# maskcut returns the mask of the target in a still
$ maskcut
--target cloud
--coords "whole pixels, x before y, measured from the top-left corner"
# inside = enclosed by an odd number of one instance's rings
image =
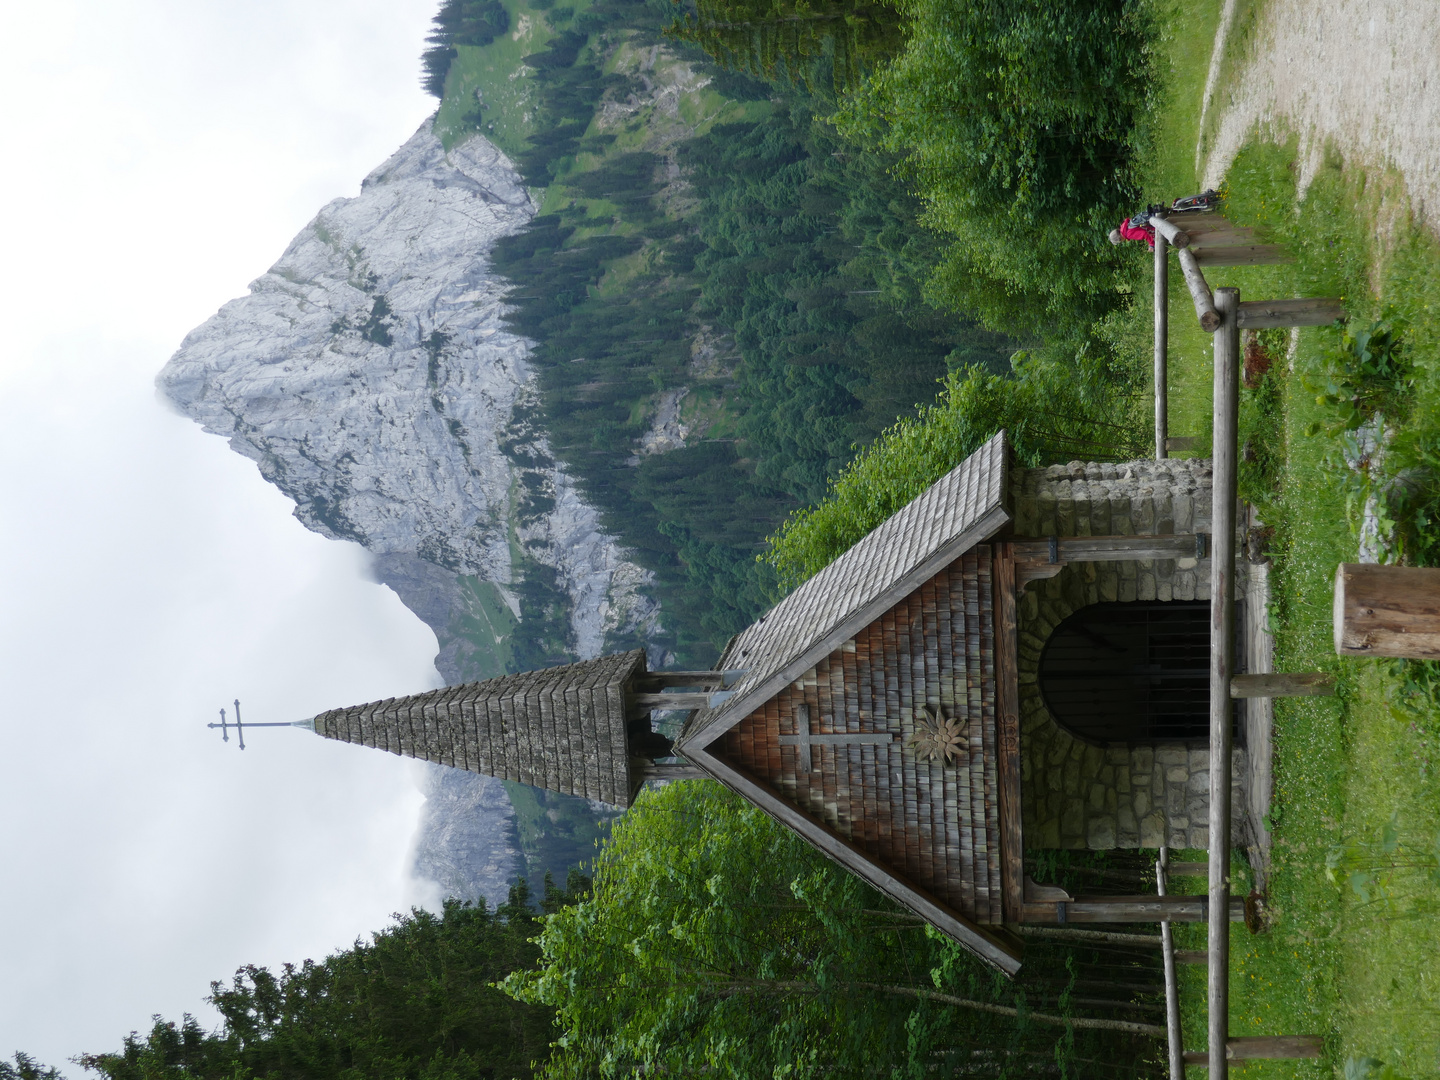
[[[0,189],[10,211],[0,285],[0,676],[0,864],[8,869],[0,898],[0,1056],[21,1048],[53,1064],[79,1052],[116,1049],[126,1031],[147,1028],[151,1014],[201,1013],[208,983],[243,964],[316,959],[385,924],[390,913],[433,898],[407,874],[420,797],[409,762],[284,729],[253,732],[244,754],[203,725],[238,695],[250,721],[298,719],[326,708],[435,686],[433,634],[365,574],[365,553],[306,532],[250,463],[157,403],[150,380],[181,337],[264,270],[324,201],[347,194],[414,129],[432,106],[418,91],[418,58],[432,2],[328,0],[234,4],[137,0],[120,6],[91,0],[11,11],[0,54],[1,136],[12,153]]]

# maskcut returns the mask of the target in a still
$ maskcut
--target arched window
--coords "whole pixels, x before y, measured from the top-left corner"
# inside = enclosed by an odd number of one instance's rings
[[[1160,602],[1101,603],[1085,607],[1065,619],[1046,642],[1039,664],[1039,687],[1049,711],[1060,725],[1086,741],[1101,743],[1137,743],[1208,738],[1209,725],[1210,606],[1209,602]]]

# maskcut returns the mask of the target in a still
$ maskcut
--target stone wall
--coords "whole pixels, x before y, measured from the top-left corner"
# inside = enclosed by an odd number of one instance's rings
[[[1082,742],[1057,725],[1046,708],[1038,687],[1038,664],[1045,641],[1064,619],[1082,607],[1101,602],[1200,600],[1209,599],[1209,560],[1181,559],[1071,565],[1052,579],[1030,583],[1018,603],[1019,671],[1022,735],[1022,804],[1026,846],[1040,848],[1208,847],[1208,750],[1205,742],[1103,747]],[[1211,467],[1205,459],[1171,459],[1117,464],[1073,463],[1041,469],[1019,469],[1011,477],[1016,536],[1036,537],[1210,532]],[[1244,750],[1237,749],[1232,771],[1236,813],[1235,835],[1241,835],[1244,804],[1237,791],[1245,769]]]

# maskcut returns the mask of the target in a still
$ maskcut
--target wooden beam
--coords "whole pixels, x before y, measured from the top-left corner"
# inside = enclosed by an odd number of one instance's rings
[[[662,670],[660,671],[649,671],[636,677],[633,683],[635,690],[656,691],[666,687],[690,686],[721,687],[736,680],[743,672],[710,670],[702,671]]]
[[[1092,944],[1105,944],[1146,948],[1160,948],[1163,939],[1156,935],[1101,931],[1076,928],[1023,924],[1016,927],[1017,932],[1024,937],[1042,938]]]
[[[1022,587],[1032,581],[1053,578],[1067,565],[1074,563],[1193,558],[1203,558],[1206,542],[1203,534],[1179,534],[1102,536],[1098,537],[1060,537],[1040,539],[1027,538],[1014,541],[1016,583]]]
[[[1440,569],[1370,564],[1340,564],[1337,568],[1334,587],[1334,644],[1338,655],[1440,659]]]
[[[1175,956],[1178,963],[1197,965],[1208,964],[1208,953],[1204,950],[1177,950]]]
[[[1171,1080],[1184,1080],[1183,1048],[1177,973],[1172,929],[1169,921],[1161,922],[1162,960],[1165,988],[1167,1047]],[[1161,846],[1156,864],[1157,896],[1167,896],[1167,880],[1169,860],[1168,846]]]
[[[1197,252],[1203,249],[1211,249],[1230,246],[1257,244],[1257,236],[1254,229],[1246,227],[1235,227],[1195,233],[1188,224],[1186,228],[1191,237],[1191,249]]]
[[[1192,257],[1202,266],[1233,266],[1282,264],[1293,262],[1295,258],[1279,245],[1249,244],[1197,249]]]
[[[1200,236],[1234,230],[1239,228],[1221,215],[1211,212],[1205,213],[1193,213],[1175,214],[1175,220],[1180,223],[1193,240]]]
[[[1233,660],[1236,524],[1238,493],[1238,397],[1241,351],[1237,313],[1241,295],[1236,288],[1217,289],[1214,302],[1223,322],[1214,337],[1213,394],[1211,618],[1209,709],[1209,907],[1222,911],[1231,905],[1230,891],[1232,708],[1229,692]],[[1214,920],[1208,926],[1208,1043],[1213,1062],[1211,1079],[1226,1080],[1228,1073],[1223,1051],[1229,1036],[1229,927],[1224,920]]]
[[[1032,902],[1024,904],[1023,922],[1044,924],[1161,922],[1166,921],[1189,922],[1207,922],[1210,905],[1207,896],[1167,896],[1142,895],[1136,896],[1080,897],[1072,901]],[[1245,914],[1243,898],[1227,899],[1228,922],[1244,922]],[[1224,922],[1211,925],[1224,928]]]
[[[1196,557],[1198,543],[1205,543],[1193,533],[1169,534],[1109,535],[1054,538],[1057,563],[1084,562],[1131,561],[1139,559],[1171,559]],[[1051,563],[1051,537],[1041,538],[1018,538],[1013,541],[1015,563]]]
[[[711,693],[707,692],[690,693],[678,692],[657,692],[632,694],[631,702],[640,712],[655,709],[673,709],[678,710],[699,709],[709,707]]]
[[[1154,254],[1154,340],[1153,351],[1155,438],[1157,459],[1167,458],[1168,408],[1168,272],[1167,241],[1157,230]]]
[[[1158,253],[1161,249],[1161,240],[1166,241],[1172,246],[1178,249],[1182,249],[1188,247],[1190,243],[1190,236],[1178,226],[1163,217],[1157,216],[1151,216],[1150,223],[1155,230],[1156,248]]]
[[[660,779],[672,780],[681,779],[700,779],[707,778],[707,774],[697,767],[686,762],[670,763],[657,763],[641,758],[631,758],[631,776],[637,776],[641,781]]]
[[[1238,324],[1241,329],[1256,329],[1327,325],[1337,320],[1342,320],[1348,317],[1342,300],[1335,298],[1307,298],[1299,299],[1242,302],[1239,306]]]
[[[1217,313],[1212,295],[1194,254],[1187,250],[1179,250],[1177,257],[1194,305],[1202,330],[1212,334],[1220,325],[1220,317]]]
[[[1014,552],[1011,543],[998,543],[993,546],[992,571],[995,637],[994,648],[996,689],[998,761],[997,770],[1002,913],[1005,922],[1020,922],[1023,906],[1024,856],[1017,649],[1018,627]]]
[[[1234,675],[1230,683],[1230,697],[1234,699],[1314,696],[1333,696],[1335,692],[1335,676],[1325,673],[1279,673]]]
[[[1228,1040],[1225,1047],[1225,1057],[1228,1061],[1317,1059],[1323,1055],[1323,1037],[1315,1034],[1294,1036],[1235,1037]],[[1185,1052],[1183,1064],[1208,1067],[1211,1054],[1204,1052]]]
[[[1165,441],[1166,451],[1189,451],[1195,449],[1199,442],[1199,438],[1192,436],[1168,436]]]

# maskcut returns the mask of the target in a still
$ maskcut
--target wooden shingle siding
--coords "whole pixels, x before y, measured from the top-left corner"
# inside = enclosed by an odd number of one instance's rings
[[[732,688],[736,694],[718,708],[699,710],[686,727],[676,748],[703,747],[817,662],[965,551],[997,532],[1008,523],[1008,449],[1003,431],[801,586],[730,643],[719,666],[747,672]]]
[[[584,662],[328,711],[314,719],[316,733],[329,738],[379,748],[390,752],[623,806],[629,805],[632,787],[625,717],[626,684],[645,671],[644,652],[638,650]]]
[[[920,586],[711,743],[706,752],[773,791],[779,797],[867,853],[901,879],[977,923],[1002,923],[997,789],[993,593],[990,547],[979,545]],[[917,710],[927,703],[967,723],[969,753],[956,765],[920,761],[904,742],[914,732]],[[803,770],[798,746],[780,746],[780,736],[800,736],[797,707],[808,706],[812,734],[892,734],[890,743],[812,744],[812,769]]]

